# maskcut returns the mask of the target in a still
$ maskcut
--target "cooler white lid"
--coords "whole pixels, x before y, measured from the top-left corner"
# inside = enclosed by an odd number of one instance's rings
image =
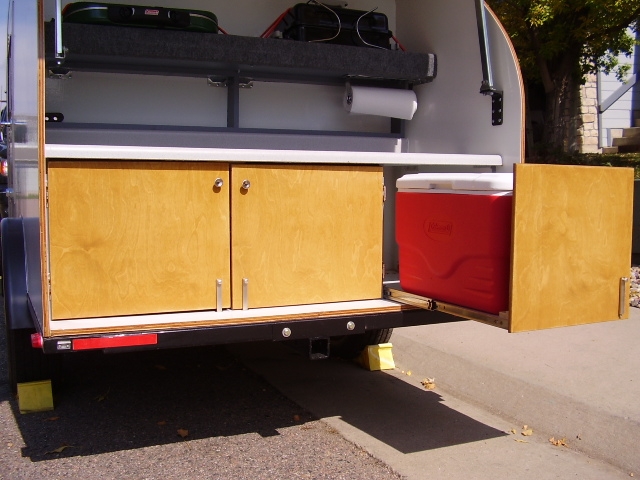
[[[513,173],[420,173],[405,175],[397,180],[396,184],[397,190],[429,190],[433,189],[444,190],[498,191],[509,191],[513,190]]]

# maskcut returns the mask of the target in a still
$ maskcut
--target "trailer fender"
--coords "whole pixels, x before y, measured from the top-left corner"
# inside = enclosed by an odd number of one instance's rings
[[[0,230],[3,279],[5,306],[5,318],[7,329],[34,329],[34,323],[31,317],[28,304],[27,289],[26,259],[24,241],[23,220],[18,218],[4,218],[0,223]]]

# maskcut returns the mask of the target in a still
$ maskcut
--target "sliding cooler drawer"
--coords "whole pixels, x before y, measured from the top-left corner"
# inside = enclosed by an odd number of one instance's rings
[[[452,308],[441,306],[446,311],[463,307],[478,310],[476,318],[472,313],[467,317],[507,327],[514,332],[629,318],[628,307],[632,220],[633,169],[624,168],[515,164],[513,205],[510,197],[488,194],[468,199],[463,206],[459,195],[449,193],[428,193],[429,188],[420,193],[409,193],[414,199],[403,199],[404,192],[398,192],[398,242],[400,246],[400,275],[402,287],[409,293],[453,304]],[[508,305],[508,312],[501,311]]]

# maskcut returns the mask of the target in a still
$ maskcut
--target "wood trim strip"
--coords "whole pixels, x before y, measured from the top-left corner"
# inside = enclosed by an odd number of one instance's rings
[[[44,0],[38,0],[38,7],[38,123],[38,162],[39,184],[39,213],[40,235],[40,254],[42,295],[43,333],[45,337],[51,335],[50,318],[50,288],[49,281],[48,238],[47,184],[45,150],[45,117],[46,67],[45,63]]]

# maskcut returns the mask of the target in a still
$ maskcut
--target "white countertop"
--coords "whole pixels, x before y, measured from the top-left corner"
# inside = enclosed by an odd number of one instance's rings
[[[360,152],[344,151],[290,150],[244,149],[164,147],[137,146],[88,145],[46,144],[45,149],[45,156],[50,159],[141,160],[174,161],[207,161],[230,162],[334,164],[422,165],[468,165],[497,166],[503,165],[501,155],[447,154],[433,153]]]

